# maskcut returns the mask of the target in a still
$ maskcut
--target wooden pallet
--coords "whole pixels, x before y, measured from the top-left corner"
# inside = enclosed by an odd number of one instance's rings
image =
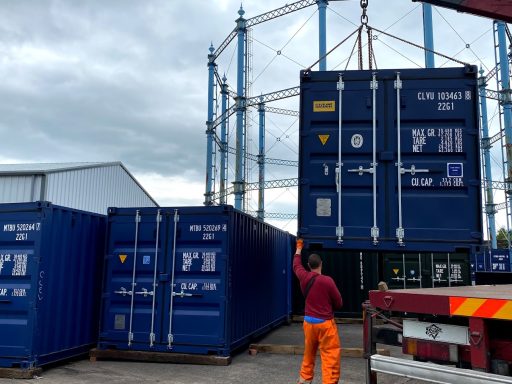
[[[231,363],[231,357],[218,356],[212,355],[200,355],[166,352],[139,351],[127,350],[106,350],[92,349],[89,354],[91,362],[95,362],[98,360],[121,360],[147,362],[164,363],[190,364],[203,365],[209,365],[226,366]]]
[[[291,345],[269,344],[251,344],[249,348],[250,354],[263,353],[283,354],[300,355],[304,354],[304,345]],[[342,348],[342,357],[362,358],[364,353],[363,348]],[[386,356],[390,356],[390,352],[389,349],[378,349],[377,354]]]
[[[0,378],[19,379],[31,379],[41,375],[42,369],[40,368],[30,368],[26,369],[18,368],[0,368]]]

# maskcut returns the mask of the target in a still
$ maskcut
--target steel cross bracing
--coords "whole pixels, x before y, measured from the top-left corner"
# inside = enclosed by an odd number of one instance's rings
[[[298,167],[298,161],[269,158],[265,157],[265,163],[268,164],[276,165],[289,166]],[[247,152],[245,156],[247,160],[251,160],[255,162],[258,162],[258,155],[251,154]],[[228,152],[232,154],[236,154],[236,148],[232,147],[228,147]]]
[[[265,112],[267,112],[285,115],[296,117],[299,117],[299,113],[298,111],[285,109],[272,107],[265,107]]]
[[[317,4],[319,0],[304,0],[289,4],[282,7],[254,17],[247,20],[247,27],[251,27],[253,26],[276,18],[308,7]],[[340,1],[338,0],[329,0],[332,1]]]
[[[245,102],[245,106],[248,107],[256,106],[261,103],[265,103],[287,98],[297,96],[300,94],[300,87],[294,87],[286,89],[246,99]],[[224,119],[232,115],[236,112],[237,108],[237,104],[233,104],[227,111],[225,116],[222,115],[218,117],[212,123],[212,129],[216,128]],[[281,109],[283,111],[287,111],[291,113],[282,113],[287,114],[294,116],[296,116],[291,114],[296,112],[292,111]]]
[[[281,213],[264,212],[264,217],[267,219],[271,219],[290,220],[297,219],[297,214]],[[257,217],[258,213],[254,211],[248,211],[250,212],[245,212],[247,213],[254,217]]]
[[[246,28],[249,28],[253,26],[288,14],[308,7],[316,4],[319,2],[316,0],[302,0],[291,4],[288,4],[282,7],[265,13],[246,20]],[[217,49],[213,54],[213,61],[217,58],[235,38],[237,36],[238,28],[235,28],[226,38]],[[339,0],[329,0],[332,1],[341,1]]]
[[[291,179],[284,179],[268,181],[264,182],[264,189],[279,188],[285,188],[298,186],[299,182],[297,178]],[[212,195],[212,201],[218,200],[223,196],[228,196],[234,192],[234,187],[229,187],[223,192],[218,192]],[[260,186],[260,182],[255,182],[251,183],[246,183],[244,186],[244,192],[249,191],[258,190]]]
[[[282,90],[273,92],[261,95],[261,96],[249,98],[247,100],[247,106],[250,106],[258,104],[262,102],[266,103],[287,98],[297,96],[300,94],[300,87],[293,87]]]

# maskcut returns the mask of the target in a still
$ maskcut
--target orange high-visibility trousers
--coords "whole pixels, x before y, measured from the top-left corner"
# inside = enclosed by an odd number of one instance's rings
[[[312,324],[304,321],[303,326],[305,338],[305,343],[303,360],[300,372],[300,375],[303,381],[312,381],[314,374],[314,369],[317,350],[320,349],[320,353],[322,366],[322,384],[333,384],[338,383],[340,376],[341,345],[336,324],[334,319],[318,324]]]

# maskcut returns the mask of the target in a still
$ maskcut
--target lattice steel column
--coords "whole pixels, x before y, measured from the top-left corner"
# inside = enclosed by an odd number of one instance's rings
[[[208,70],[209,74],[208,81],[208,118],[206,123],[207,127],[206,133],[207,137],[206,171],[206,177],[205,198],[204,205],[211,205],[212,201],[211,199],[212,195],[213,179],[213,143],[214,129],[213,125],[214,107],[214,79],[216,63],[215,65],[214,47],[212,43],[209,49],[210,54],[208,56]]]
[[[235,204],[235,208],[239,210],[243,210],[244,184],[245,153],[244,138],[244,119],[246,106],[244,90],[245,84],[245,49],[246,21],[243,17],[245,12],[242,7],[237,13],[241,16],[237,19],[238,55],[237,88],[236,109],[237,124],[236,133],[236,154],[235,177],[234,186]]]

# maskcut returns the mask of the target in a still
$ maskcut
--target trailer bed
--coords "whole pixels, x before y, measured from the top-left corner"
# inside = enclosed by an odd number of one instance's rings
[[[386,310],[424,314],[455,316],[475,317],[508,320],[512,320],[512,285],[501,285],[495,286],[488,285],[484,286],[470,286],[435,288],[406,289],[382,291],[370,291],[369,296],[370,303],[373,307]]]

